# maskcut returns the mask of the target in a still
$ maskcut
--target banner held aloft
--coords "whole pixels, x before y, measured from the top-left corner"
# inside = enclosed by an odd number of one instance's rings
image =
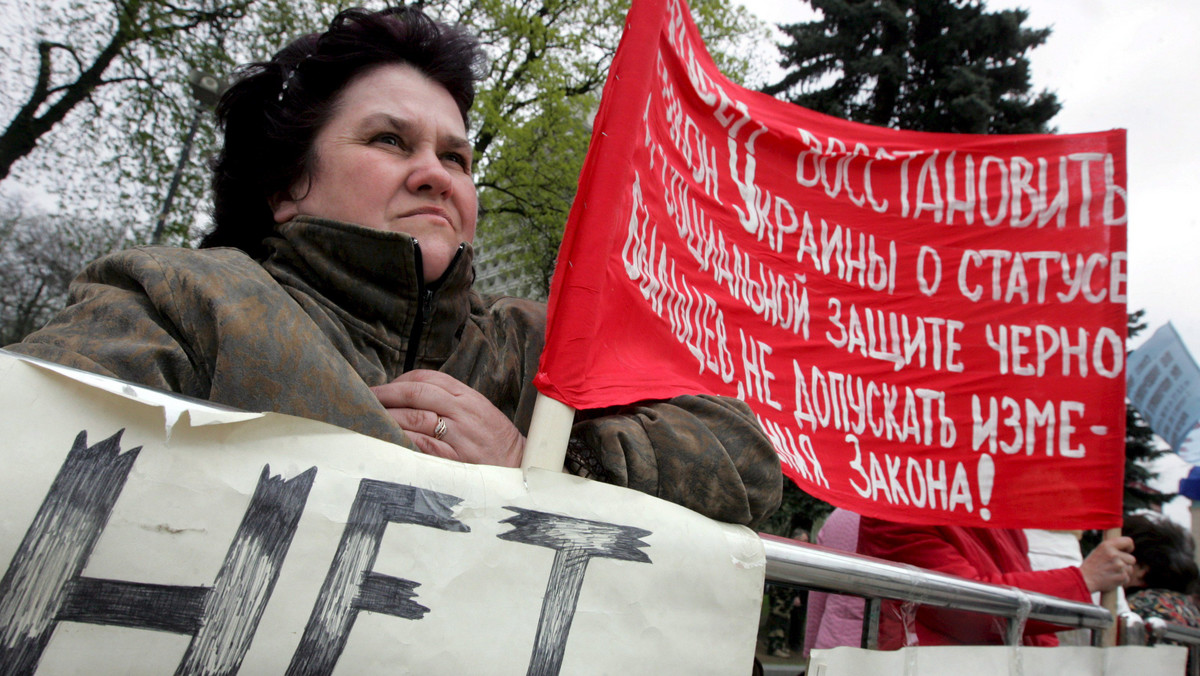
[[[737,396],[748,402],[782,457],[786,472],[808,492],[861,513],[917,523],[1088,528],[1119,523],[1124,434],[1124,345],[1126,274],[1125,134],[980,136],[904,132],[836,120],[744,89],[726,80],[710,61],[683,0],[636,1],[611,71],[554,279],[547,345],[537,382],[542,391],[576,409],[695,393]]]

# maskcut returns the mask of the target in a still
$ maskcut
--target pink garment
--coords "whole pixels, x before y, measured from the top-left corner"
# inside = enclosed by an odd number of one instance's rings
[[[861,642],[862,622],[865,603],[864,598],[811,591],[809,595],[804,650],[804,656],[808,657],[811,649],[826,649],[841,646],[859,646]],[[817,535],[816,544],[843,551],[856,552],[860,519],[858,514],[838,507],[831,513]]]

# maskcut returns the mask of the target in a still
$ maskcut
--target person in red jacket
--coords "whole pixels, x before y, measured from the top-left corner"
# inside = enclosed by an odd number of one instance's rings
[[[1103,541],[1079,566],[1033,572],[1028,561],[1028,545],[1022,530],[901,524],[863,516],[860,522],[858,552],[862,554],[992,584],[1006,585],[1090,604],[1092,592],[1113,590],[1129,581],[1135,562],[1132,539],[1123,537]],[[886,602],[880,615],[879,648],[895,649],[908,645],[975,645],[1004,644],[1005,619],[982,614],[927,606],[917,607],[909,624],[904,621],[907,610],[898,602]],[[1023,644],[1035,646],[1056,646],[1058,642],[1053,632],[1061,630],[1060,626],[1031,621],[1026,623]]]

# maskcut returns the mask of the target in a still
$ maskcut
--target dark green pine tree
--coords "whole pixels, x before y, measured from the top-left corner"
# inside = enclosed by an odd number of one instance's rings
[[[823,15],[817,21],[780,26],[790,41],[779,46],[786,75],[778,82],[764,88],[765,92],[826,114],[863,123],[911,130],[966,133],[1043,133],[1051,130],[1047,125],[1061,107],[1054,92],[1032,93],[1027,52],[1045,42],[1051,30],[1022,27],[1029,14],[1021,9],[988,12],[980,0],[804,0]]]
[[[1154,442],[1154,432],[1134,407],[1127,403],[1126,408],[1126,452],[1125,471],[1124,512],[1129,513],[1135,510],[1158,507],[1174,498],[1176,493],[1163,494],[1150,489],[1147,483],[1157,475],[1145,468],[1147,464],[1172,451],[1159,448]],[[1145,310],[1138,310],[1128,315],[1128,336],[1132,339],[1148,326],[1143,320]]]
[[[1158,507],[1174,498],[1176,493],[1161,493],[1149,488],[1148,482],[1158,475],[1146,469],[1145,464],[1171,451],[1157,448],[1153,442],[1154,432],[1130,403],[1126,405],[1126,452],[1125,471],[1124,512],[1128,513],[1143,509],[1152,509]]]

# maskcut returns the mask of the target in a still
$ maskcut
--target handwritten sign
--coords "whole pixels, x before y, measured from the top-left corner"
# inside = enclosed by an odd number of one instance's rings
[[[902,132],[836,120],[737,87],[715,70],[682,0],[637,0],[610,76],[554,280],[547,345],[537,382],[542,391],[579,409],[699,392],[738,397],[748,402],[782,458],[786,473],[808,492],[864,514],[917,523],[1078,528],[1119,524],[1124,432],[1125,237],[1126,211],[1124,131],[1066,136],[977,136]]]
[[[649,496],[557,473],[471,466],[434,458],[326,425],[274,414],[254,415],[223,411],[111,380],[100,388],[5,354],[0,355],[0,398],[5,470],[0,476],[0,673],[326,674],[343,673],[497,674],[743,672],[752,660],[765,563],[760,541],[749,529],[718,523]]]

